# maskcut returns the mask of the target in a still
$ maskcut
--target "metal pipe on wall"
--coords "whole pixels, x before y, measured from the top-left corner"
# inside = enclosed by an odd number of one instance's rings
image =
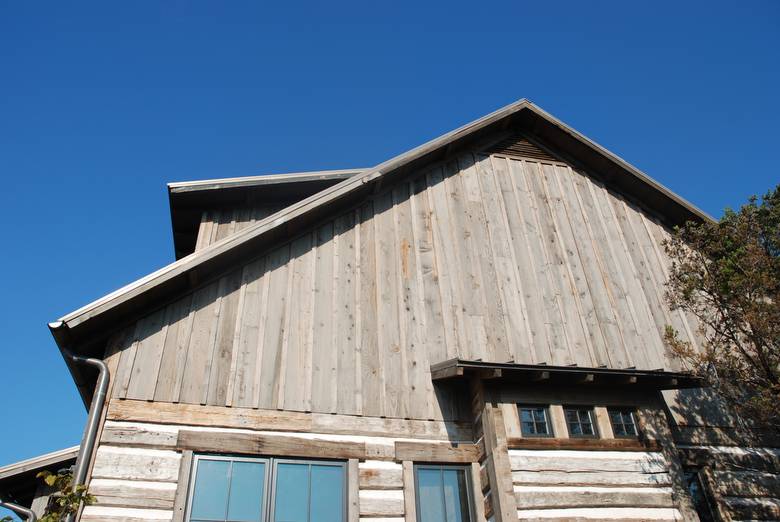
[[[77,355],[68,350],[63,348],[61,353],[76,363],[89,365],[98,368],[99,374],[96,389],[91,402],[85,428],[75,466],[73,476],[73,490],[85,483],[91,457],[94,451],[100,419],[105,403],[110,376],[108,367],[103,360]],[[76,515],[72,514],[67,517],[66,522],[72,522]]]
[[[18,515],[24,518],[29,522],[37,522],[37,517],[35,513],[30,509],[14,503],[0,500],[0,507],[8,509],[14,512]]]

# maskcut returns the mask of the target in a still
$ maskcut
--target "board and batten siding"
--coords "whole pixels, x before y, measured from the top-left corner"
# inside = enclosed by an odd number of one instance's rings
[[[419,173],[283,244],[149,315],[112,341],[122,352],[113,393],[116,398],[419,419],[461,419],[455,395],[431,384],[429,365],[454,357],[487,361],[643,369],[676,368],[661,339],[668,323],[695,343],[695,326],[682,312],[669,310],[662,298],[668,263],[661,242],[670,233],[654,218],[594,178],[560,162],[468,153]],[[223,228],[225,235],[238,226],[235,220]]]
[[[197,236],[195,251],[200,250],[245,228],[271,215],[296,202],[294,199],[283,202],[249,205],[244,205],[228,208],[216,208],[208,210],[202,213]]]

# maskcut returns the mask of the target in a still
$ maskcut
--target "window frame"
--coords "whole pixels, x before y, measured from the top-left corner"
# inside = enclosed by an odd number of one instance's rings
[[[199,462],[203,460],[214,460],[232,462],[265,463],[264,486],[261,505],[260,522],[273,522],[276,494],[276,469],[278,463],[321,465],[342,468],[342,522],[347,522],[349,518],[348,507],[348,471],[347,462],[342,460],[257,456],[199,453],[193,453],[185,506],[185,511],[182,520],[186,522],[191,522],[192,506]],[[230,519],[208,519],[209,522],[222,522]],[[309,486],[308,498],[311,503],[311,491]],[[311,482],[311,470],[309,470],[309,482]],[[228,500],[231,489],[228,485]],[[308,514],[311,519],[311,513]],[[203,519],[194,519],[198,521]]]
[[[543,404],[536,404],[518,403],[516,406],[518,413],[520,428],[520,433],[523,438],[555,438],[555,431],[549,405]],[[529,434],[523,429],[522,410],[524,409],[540,409],[543,411],[545,418],[545,424],[547,428],[547,433],[543,434],[535,433]]]
[[[607,407],[607,415],[612,433],[614,438],[625,439],[639,439],[640,435],[639,426],[637,420],[636,408],[630,407],[616,406],[618,407]],[[621,420],[625,412],[629,413],[634,428],[635,434],[627,435],[619,435],[615,433],[615,424],[612,418],[612,412],[616,411],[621,413]],[[625,426],[625,422],[620,422],[621,425]]]
[[[413,465],[414,488],[415,510],[416,515],[415,518],[416,522],[420,522],[420,512],[421,514],[420,503],[418,470],[422,469],[437,470],[453,469],[463,471],[466,483],[466,495],[468,503],[468,512],[469,522],[476,522],[476,516],[474,490],[471,475],[471,469],[470,465],[451,464],[425,463],[415,463]]]
[[[601,438],[597,424],[594,406],[586,405],[567,405],[563,407],[563,418],[569,438],[584,439],[599,439]],[[567,412],[573,410],[579,412],[583,410],[588,412],[589,419],[593,434],[573,434],[571,428],[567,414]],[[582,425],[578,413],[577,416],[577,424]]]

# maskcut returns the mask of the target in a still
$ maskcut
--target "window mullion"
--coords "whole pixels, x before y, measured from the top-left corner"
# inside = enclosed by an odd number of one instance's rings
[[[443,476],[444,468],[440,466],[439,470],[440,474],[440,480],[441,498],[444,520],[444,522],[448,522],[445,496],[444,483],[444,478]]]
[[[223,520],[228,521],[228,511],[230,503],[230,499],[232,483],[233,471],[233,461],[229,459],[228,478],[228,485],[226,499],[226,503],[224,507],[224,516]]]
[[[307,488],[307,522],[311,522],[311,484],[312,468],[312,464],[308,464]]]

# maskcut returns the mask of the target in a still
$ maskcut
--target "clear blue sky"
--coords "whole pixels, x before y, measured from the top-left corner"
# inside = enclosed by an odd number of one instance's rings
[[[288,171],[371,166],[521,97],[528,98],[715,216],[780,181],[775,162],[780,141],[780,3],[775,1],[725,2],[524,2],[421,5],[371,2],[305,4],[256,2],[26,2],[0,1],[0,204],[3,234],[0,262],[0,355],[4,392],[0,397],[4,427],[0,445],[0,465],[78,443],[86,413],[45,323],[174,260],[165,182]]]

